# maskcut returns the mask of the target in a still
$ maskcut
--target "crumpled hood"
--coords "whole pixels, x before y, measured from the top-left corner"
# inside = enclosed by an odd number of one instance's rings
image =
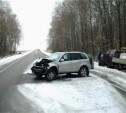
[[[38,66],[42,66],[40,65],[48,66],[46,65],[50,63],[54,61],[47,58],[40,58],[42,59],[38,59],[38,61],[36,61],[35,65]]]

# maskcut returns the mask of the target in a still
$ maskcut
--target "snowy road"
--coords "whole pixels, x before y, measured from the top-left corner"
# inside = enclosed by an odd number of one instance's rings
[[[37,58],[41,56],[41,57],[45,57],[44,53],[40,53],[32,52],[21,60],[16,63],[12,66],[11,66],[5,71],[1,73],[0,74],[0,113],[125,113],[126,109],[126,97],[124,92],[121,92],[115,88],[109,83],[105,80],[101,78],[96,75],[90,73],[90,77],[78,77],[78,76],[74,74],[73,73],[71,77],[62,76],[60,77],[56,80],[51,82],[46,82],[45,78],[37,79],[33,76],[26,73],[30,73],[30,67],[32,62]],[[124,95],[121,94],[123,93]]]
[[[31,105],[33,106],[35,111],[41,113],[41,112],[46,113],[125,113],[125,110],[126,102],[122,96],[117,92],[117,90],[112,87],[109,83],[102,79],[92,74],[89,75],[92,77],[83,78],[85,77],[79,78],[73,75],[71,78],[63,77],[55,81],[51,82],[47,82],[43,79],[41,80],[37,83],[33,83],[18,85],[18,89],[25,97],[31,101]]]
[[[95,62],[95,66],[94,70],[91,70],[91,73],[98,75],[103,78],[107,80],[117,87],[121,89],[126,91],[126,72],[123,72],[119,70],[105,67],[101,66],[98,66],[98,63]]]
[[[26,68],[28,67],[31,62],[40,57],[45,56],[47,56],[38,51],[34,51],[30,53],[23,56],[21,55],[15,57],[15,59],[13,59],[13,55],[11,58],[9,58],[0,60],[0,88],[0,113],[15,113],[19,112],[20,113],[20,109],[19,108],[21,104],[20,103],[19,101],[18,104],[19,106],[17,107],[19,110],[16,110],[15,112],[15,107],[13,107],[13,103],[17,100],[16,97],[17,94],[21,94],[17,92],[16,88],[18,84],[22,81],[22,82],[25,81],[21,79],[24,79],[23,73]],[[20,100],[24,100],[25,102],[24,97],[23,97],[21,98],[20,99]],[[3,64],[4,63],[3,61],[3,60],[7,63]],[[14,100],[12,103],[11,100],[14,99]],[[14,104],[14,106],[18,105],[16,104],[18,103]],[[3,62],[2,64],[1,62]],[[20,57],[21,56],[23,57]]]

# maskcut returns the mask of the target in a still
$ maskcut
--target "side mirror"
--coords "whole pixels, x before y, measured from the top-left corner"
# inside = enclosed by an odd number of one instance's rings
[[[60,62],[64,62],[64,59],[60,59]]]

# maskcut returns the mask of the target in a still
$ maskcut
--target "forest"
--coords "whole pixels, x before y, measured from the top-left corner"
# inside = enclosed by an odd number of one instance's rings
[[[7,55],[15,53],[16,50],[21,38],[21,27],[16,16],[12,11],[10,6],[8,2],[0,0],[0,57],[3,57]]]
[[[115,49],[120,51],[122,47],[126,47],[126,0],[65,0],[62,2],[58,2],[56,7],[53,13],[51,25],[48,36],[49,37],[48,42],[48,50],[52,50],[53,52],[60,51],[83,51],[95,55],[99,52],[97,51],[105,52]]]

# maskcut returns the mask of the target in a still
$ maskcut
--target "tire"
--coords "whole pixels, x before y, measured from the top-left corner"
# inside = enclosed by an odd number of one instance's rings
[[[119,65],[118,64],[114,64],[114,69],[119,69]]]
[[[67,73],[67,76],[70,77],[71,75],[71,73]]]
[[[42,77],[41,75],[36,75],[37,80],[38,79]]]
[[[81,67],[79,71],[79,76],[83,77],[87,77],[89,75],[89,71],[88,71],[87,67]]]
[[[50,71],[45,75],[45,77],[47,81],[51,81],[55,79],[56,79],[57,75],[57,73],[52,69],[48,70]]]
[[[122,64],[121,66],[120,64],[121,70],[125,70],[126,66]]]

